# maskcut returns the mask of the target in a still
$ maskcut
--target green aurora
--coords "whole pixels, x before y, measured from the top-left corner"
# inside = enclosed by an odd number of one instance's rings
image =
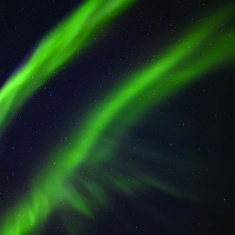
[[[133,194],[136,189],[148,187],[154,187],[161,191],[180,197],[185,195],[170,185],[163,184],[156,179],[145,175],[137,178],[127,173],[120,177],[117,173],[108,178],[110,172],[105,169],[102,176],[97,175],[97,181],[78,179],[78,183],[84,187],[86,194],[82,193],[70,186],[69,182],[84,165],[89,170],[92,152],[96,151],[95,159],[101,164],[107,161],[112,161],[111,155],[117,144],[116,141],[109,143],[109,152],[96,146],[107,132],[111,132],[116,127],[114,122],[116,118],[126,119],[128,123],[138,122],[148,109],[152,109],[152,103],[157,104],[181,91],[204,74],[216,67],[231,63],[235,56],[233,52],[235,48],[234,40],[235,30],[231,30],[216,37],[221,27],[221,22],[228,22],[234,11],[234,6],[230,6],[212,14],[207,19],[192,27],[177,44],[173,44],[167,49],[163,51],[161,57],[130,75],[122,79],[122,83],[117,85],[115,91],[106,94],[90,112],[84,116],[84,121],[70,134],[71,144],[60,146],[61,152],[55,151],[48,155],[48,160],[43,167],[43,173],[36,174],[29,194],[21,199],[11,208],[7,211],[3,221],[0,225],[0,234],[5,235],[20,235],[29,234],[41,224],[64,202],[84,216],[94,217],[93,209],[96,204],[106,205],[109,201],[109,196],[106,189],[112,187],[124,192]],[[107,1],[99,1],[91,0],[85,2],[79,9],[66,19],[41,42],[27,63],[14,74],[0,91],[0,128],[5,129],[7,122],[35,91],[52,78],[53,71],[59,70],[80,51],[90,45],[90,37],[95,33],[98,26],[106,24],[110,21],[112,12],[121,12],[125,8],[131,5],[132,1]],[[128,132],[127,124],[118,129],[120,133]],[[87,195],[92,195],[93,199],[86,201]],[[88,20],[88,24],[83,28],[83,23]],[[135,109],[129,109],[134,105]],[[79,37],[82,32],[83,37]]]
[[[99,37],[100,33],[98,29],[105,27],[111,20],[134,2],[133,0],[119,0],[115,1],[97,0],[87,0],[74,12],[62,21],[58,26],[42,39],[30,58],[25,64],[12,75],[0,91],[0,106],[1,110],[0,123],[0,129],[6,128],[7,124],[16,111],[23,105],[30,96],[53,77],[54,73],[59,71],[76,55],[81,52],[90,45],[95,37]]]

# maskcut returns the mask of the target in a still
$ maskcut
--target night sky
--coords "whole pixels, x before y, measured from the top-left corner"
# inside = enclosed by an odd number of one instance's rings
[[[143,174],[141,170],[166,184],[171,184],[180,191],[179,195],[148,186],[136,190],[130,195],[119,189],[105,187],[106,176],[102,178],[103,188],[109,195],[109,202],[105,205],[94,205],[94,218],[88,218],[71,208],[61,205],[52,212],[49,217],[28,234],[52,235],[71,234],[65,224],[71,224],[73,234],[94,235],[141,234],[145,235],[166,234],[235,234],[235,223],[233,217],[235,206],[235,193],[234,126],[235,114],[234,110],[235,96],[232,83],[235,74],[234,60],[225,66],[215,66],[209,71],[200,75],[200,79],[195,80],[185,89],[162,101],[146,111],[138,122],[129,124],[128,131],[117,137],[108,133],[102,140],[105,146],[109,146],[109,139],[119,140],[112,160],[105,162],[105,167],[118,175],[126,174],[141,178]],[[16,114],[5,131],[0,130],[0,222],[4,220],[6,214],[11,211],[21,198],[26,198],[30,193],[30,188],[34,183],[35,172],[43,175],[43,167],[50,153],[55,150],[60,151],[60,145],[69,145],[71,132],[82,122],[88,111],[92,110],[108,91],[115,91],[117,85],[130,74],[157,58],[171,45],[180,41],[185,33],[197,22],[203,21],[212,9],[221,9],[230,1],[188,0],[166,0],[162,1],[140,0],[115,19],[109,26],[102,29],[100,37],[93,38],[94,42],[82,51],[77,58],[65,65],[61,71],[55,71],[53,80],[45,84],[27,100],[26,104]],[[28,60],[42,38],[56,25],[82,2],[77,0],[47,0],[41,1],[14,0],[0,2],[0,88],[4,85],[8,78]],[[89,162],[78,169],[77,176],[96,181],[103,173],[102,163],[97,160],[89,167]],[[235,19],[226,25],[226,30],[234,29]],[[114,124],[117,128],[122,125],[123,120],[117,119]],[[72,177],[71,182],[76,186],[76,177]],[[141,166],[137,170],[136,165]]]

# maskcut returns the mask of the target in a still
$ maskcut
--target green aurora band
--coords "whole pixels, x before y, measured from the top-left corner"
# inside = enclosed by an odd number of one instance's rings
[[[93,217],[92,208],[97,204],[107,205],[109,198],[104,188],[112,187],[127,193],[133,193],[135,189],[151,186],[180,198],[182,194],[169,185],[161,184],[158,180],[144,175],[137,179],[129,174],[129,181],[125,180],[128,173],[122,177],[117,174],[109,177],[109,173],[105,168],[101,177],[97,172],[97,181],[78,179],[79,183],[86,189],[86,194],[95,197],[87,202],[83,194],[71,186],[69,182],[86,163],[88,169],[93,156],[93,150],[97,152],[95,159],[102,163],[107,160],[115,147],[116,143],[111,143],[110,151],[105,152],[101,149],[96,150],[97,145],[107,132],[115,128],[115,119],[124,118],[130,122],[137,122],[146,111],[152,108],[152,103],[158,104],[163,100],[179,92],[202,75],[217,66],[233,61],[235,45],[234,41],[235,33],[234,29],[216,37],[221,26],[221,22],[228,22],[234,11],[234,6],[230,6],[214,14],[188,32],[181,41],[162,53],[162,57],[123,79],[123,83],[118,85],[116,90],[103,97],[96,107],[84,117],[84,121],[71,135],[71,144],[60,147],[61,151],[53,151],[47,162],[42,168],[44,172],[36,174],[29,194],[21,200],[7,213],[0,227],[0,234],[5,235],[22,235],[30,233],[46,220],[64,201],[84,216]],[[50,78],[54,70],[60,68],[80,47],[73,48],[67,58],[46,68],[48,59],[53,60],[54,56],[58,56],[58,46],[53,47],[49,42],[44,48],[46,56],[37,61],[38,54],[42,53],[41,48],[44,44],[40,44],[35,53],[26,65],[13,76],[0,93],[0,103],[1,111],[0,126],[5,125],[6,118],[12,113],[14,99],[22,98],[17,106],[21,106],[26,99],[41,85]],[[38,84],[25,95],[22,94],[31,82],[32,73],[40,71],[42,67],[46,69]],[[67,32],[55,30],[58,35],[55,39],[62,37],[61,42],[67,41]],[[85,8],[98,1],[89,1],[80,8]],[[94,21],[100,19],[92,15],[92,25],[96,25]],[[127,131],[126,126],[120,127],[120,133]],[[73,30],[74,24],[70,25],[70,30]],[[101,181],[106,181],[103,187]],[[16,92],[22,88],[20,93]],[[87,34],[86,39],[91,35]],[[65,24],[70,22],[65,20]],[[13,92],[18,93],[13,96]],[[134,105],[135,109],[130,109]],[[207,47],[210,42],[211,46]]]
[[[0,128],[1,132],[6,127],[8,122],[15,113],[31,95],[52,78],[54,74],[60,70],[77,54],[90,45],[94,41],[91,39],[98,37],[100,34],[100,29],[107,25],[114,18],[129,6],[133,4],[135,0],[117,0],[113,1],[101,0],[88,0],[83,4],[73,13],[65,19],[41,41],[28,61],[10,77],[6,84],[0,89],[0,108],[1,112],[0,121]]]

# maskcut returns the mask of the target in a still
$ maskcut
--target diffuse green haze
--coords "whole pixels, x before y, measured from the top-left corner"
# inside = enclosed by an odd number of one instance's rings
[[[52,78],[55,72],[61,70],[63,66],[77,54],[90,45],[95,37],[99,36],[100,27],[104,27],[106,25],[126,8],[135,2],[135,0],[88,0],[63,21],[42,40],[29,59],[21,68],[14,73],[0,91],[0,130],[4,129],[9,121],[12,117],[31,95]]]
[[[154,84],[156,85],[155,89],[155,93],[161,92],[157,86],[159,80],[167,84],[168,80],[164,79],[164,76],[169,75],[180,63],[184,63],[191,59],[196,52],[207,42],[213,40],[214,35],[220,27],[219,26],[221,21],[225,22],[230,17],[234,10],[229,7],[222,11],[213,15],[206,21],[197,26],[190,32],[189,32],[181,42],[171,47],[163,56],[163,58],[155,61],[150,65],[146,65],[143,69],[137,71],[132,75],[124,79],[124,83],[119,86],[116,91],[104,97],[103,101],[98,104],[98,109],[92,110],[90,114],[86,116],[86,121],[82,128],[80,127],[73,135],[73,139],[75,140],[74,149],[70,146],[69,149],[70,153],[68,158],[60,157],[61,161],[57,166],[62,168],[70,169],[69,172],[73,172],[73,170],[77,168],[78,164],[85,158],[100,136],[109,126],[121,111],[130,104],[143,92],[143,97],[145,96],[149,88]],[[208,66],[204,65],[198,68],[197,73],[203,72],[204,67],[211,68],[210,64],[215,64],[220,61],[220,56],[233,56],[230,49],[233,47],[233,40],[228,40],[225,55],[223,49],[216,53],[217,48],[214,48],[212,56],[217,55],[216,59],[214,60],[209,53],[205,59],[211,58],[213,62],[207,62]],[[165,89],[163,93],[169,95],[176,90],[173,91],[169,85],[169,90]],[[193,81],[192,80],[195,76],[190,75],[186,76],[185,82]],[[79,141],[79,148],[77,144]],[[194,63],[198,63],[196,60]]]
[[[86,161],[88,169],[91,161],[91,153],[106,131],[113,128],[114,124],[114,119],[124,114],[122,112],[134,102],[139,115],[150,108],[150,102],[157,103],[159,95],[164,99],[179,91],[205,72],[224,61],[228,61],[233,58],[234,44],[233,38],[235,34],[233,30],[215,39],[214,35],[218,29],[221,21],[225,22],[231,16],[234,9],[231,6],[215,14],[214,14],[201,24],[196,26],[178,43],[166,50],[161,59],[154,61],[151,65],[147,65],[133,75],[128,76],[116,91],[104,97],[103,101],[98,104],[98,108],[93,110],[85,117],[85,121],[71,136],[71,145],[63,147],[60,153],[54,153],[43,169],[43,173],[36,175],[35,180],[30,193],[25,199],[21,201],[7,214],[3,223],[0,227],[1,234],[6,235],[21,235],[26,234],[36,227],[45,220],[59,205],[62,201],[66,201],[70,203],[74,209],[78,210],[82,214],[88,216],[92,216],[92,208],[96,203],[106,204],[108,200],[108,196],[105,190],[105,185],[113,185],[114,188],[118,188],[124,192],[131,193],[134,188],[140,188],[147,184],[169,193],[175,195],[175,191],[169,187],[165,187],[156,180],[145,177],[139,179],[129,176],[130,180],[126,183],[124,178],[114,175],[110,178],[106,175],[110,173],[104,171],[103,175],[89,181],[81,179],[77,181],[84,187],[87,195],[92,194],[96,200],[86,201],[84,195],[70,187],[68,183],[78,168]],[[198,50],[207,52],[204,57],[193,59]],[[100,160],[101,165],[105,155],[109,156],[109,152],[106,153],[101,151],[101,155],[96,156],[96,160]],[[130,121],[136,121],[135,115],[132,112],[128,113]],[[206,49],[206,42],[214,42],[211,48]],[[188,64],[185,70],[181,70],[182,63]],[[143,101],[142,104],[135,103],[138,99]],[[103,181],[104,183],[103,187],[99,184]],[[115,148],[115,143],[111,148]]]
[[[143,111],[150,108],[148,107],[153,105],[161,104],[164,99],[174,95],[178,93],[187,86],[194,81],[199,79],[202,75],[213,69],[217,68],[217,66],[228,65],[232,62],[235,57],[234,50],[235,52],[235,30],[232,30],[216,38],[216,40],[211,41],[212,45],[210,47],[206,46],[200,49],[196,53],[202,55],[196,59],[195,58],[188,61],[184,61],[183,65],[179,65],[179,67],[175,68],[171,71],[169,71],[165,74],[158,80],[156,80],[154,85],[148,87],[148,93],[144,92],[139,94],[136,100],[134,100],[131,104],[135,109],[130,110],[130,116],[129,118],[132,123],[135,116],[137,119],[145,112]]]
[[[53,76],[54,72],[59,70],[71,59],[79,52],[89,45],[93,41],[92,38],[100,35],[98,29],[111,21],[116,16],[129,6],[134,3],[134,0],[118,0],[114,1],[100,0],[88,0],[61,23],[41,41],[28,61],[18,70],[13,74],[5,85],[0,89],[0,131],[4,129],[11,118],[30,96],[44,84]],[[62,188],[57,185],[50,190],[43,191],[45,183],[42,188],[38,184],[32,191],[32,195],[28,198],[22,201],[14,208],[14,212],[4,222],[4,226],[1,226],[0,231],[1,234],[14,235],[26,234],[47,217],[53,204],[52,201],[58,202],[56,198],[49,202],[48,195],[57,194],[59,200],[63,192]]]

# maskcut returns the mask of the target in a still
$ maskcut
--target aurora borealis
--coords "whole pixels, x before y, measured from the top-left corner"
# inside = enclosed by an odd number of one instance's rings
[[[52,77],[54,71],[60,70],[63,65],[77,53],[78,53],[84,49],[94,35],[98,27],[100,27],[111,20],[114,13],[120,12],[133,1],[124,1],[120,0],[114,2],[108,1],[95,1],[90,0],[81,5],[78,9],[53,30],[49,35],[44,38],[30,58],[28,62],[11,77],[8,82],[1,91],[0,101],[2,105],[1,121],[0,122],[1,126],[7,125],[4,122],[9,119],[8,115],[18,108],[32,93],[38,89]]]
[[[105,208],[112,204],[112,194],[119,193],[127,194],[134,198],[140,192],[147,191],[151,189],[170,196],[175,199],[190,201],[194,203],[206,199],[193,187],[186,188],[178,183],[168,182],[166,178],[161,179],[156,175],[160,170],[158,165],[149,164],[165,157],[162,153],[151,153],[151,148],[142,148],[139,143],[136,150],[132,146],[129,155],[134,154],[134,160],[130,163],[125,157],[118,154],[123,149],[129,149],[128,144],[121,140],[126,136],[130,137],[135,126],[148,121],[148,112],[156,112],[166,102],[185,91],[208,74],[219,68],[233,67],[234,61],[234,41],[235,31],[230,24],[234,19],[234,3],[219,8],[215,8],[212,12],[203,12],[207,17],[186,25],[178,33],[177,39],[173,39],[158,52],[157,56],[147,62],[147,58],[143,57],[140,65],[128,69],[127,74],[118,75],[114,82],[104,91],[92,98],[94,102],[89,108],[88,101],[83,113],[78,116],[70,113],[64,115],[65,119],[72,115],[77,121],[66,131],[66,138],[61,142],[50,140],[53,144],[41,163],[35,166],[36,170],[29,175],[31,183],[27,187],[27,195],[23,191],[10,203],[1,210],[0,234],[7,235],[17,235],[41,233],[48,234],[47,223],[53,215],[60,211],[64,222],[64,226],[68,234],[84,234],[83,227],[84,218],[96,219],[99,215],[95,208],[99,207]],[[76,11],[63,20],[55,29],[50,31],[40,42],[26,61],[15,71],[1,88],[0,93],[0,120],[1,134],[4,138],[5,132],[16,114],[22,112],[20,108],[27,110],[27,102],[39,92],[46,87],[46,83],[67,67],[79,60],[98,43],[93,39],[98,37],[102,41],[103,27],[111,29],[113,16],[117,17],[116,22],[121,21],[122,17],[128,17],[127,9],[131,12],[142,5],[136,1],[107,1],[89,0],[79,5]],[[77,213],[76,222],[71,224],[67,219],[72,210]],[[137,157],[139,151],[145,152],[145,159],[141,165],[142,160]],[[84,80],[79,74],[73,75],[73,79]],[[177,167],[182,167],[179,163],[172,167],[172,171],[177,171]],[[198,157],[196,153],[191,156],[191,161]],[[86,97],[86,92],[81,92],[85,88],[81,88],[80,93]],[[176,179],[180,174],[172,174]],[[64,105],[58,105],[62,111]],[[79,106],[73,105],[75,111]],[[188,184],[195,185],[193,180]],[[165,160],[161,160],[161,164],[165,164]],[[51,234],[61,234],[57,231]],[[106,78],[112,80],[111,75]],[[191,171],[188,167],[185,172]],[[106,69],[104,65],[104,74]]]

